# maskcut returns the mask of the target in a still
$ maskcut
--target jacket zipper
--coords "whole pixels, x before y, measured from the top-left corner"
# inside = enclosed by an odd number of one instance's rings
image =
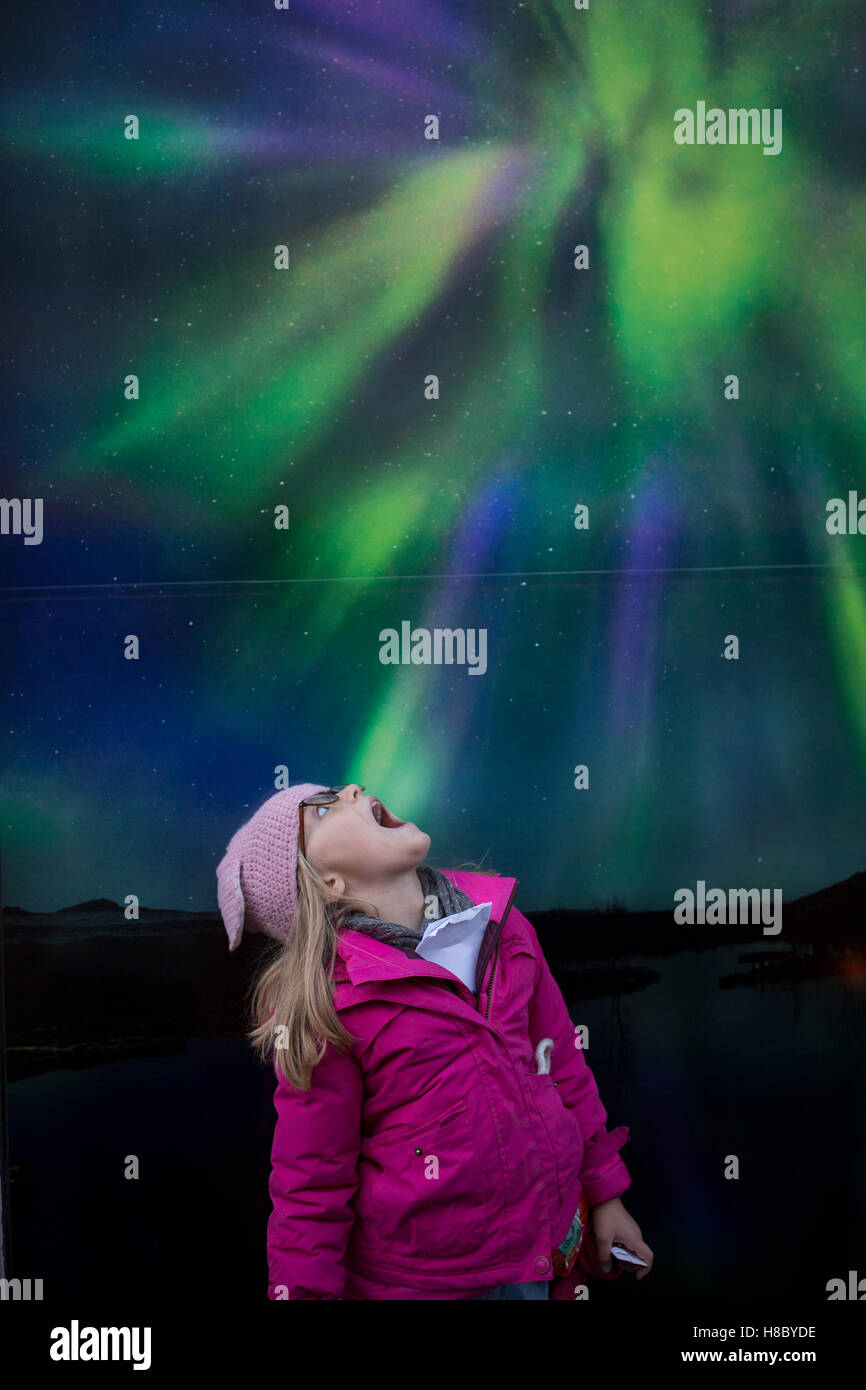
[[[506,904],[505,908],[501,915],[499,931],[497,937],[492,960],[491,974],[485,1016],[485,1021],[489,1020],[493,989],[501,935],[514,901],[519,884],[515,881],[515,885]]]
[[[490,1011],[495,974],[499,948],[499,939],[498,937],[495,945],[492,965],[490,983],[488,990],[487,1006],[485,1012],[485,1020],[488,1020]]]

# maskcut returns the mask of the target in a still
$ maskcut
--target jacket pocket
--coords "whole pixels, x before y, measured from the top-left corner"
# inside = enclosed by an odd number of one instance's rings
[[[473,1137],[465,1102],[459,1101],[445,1111],[408,1131],[391,1131],[367,1141],[366,1152],[372,1164],[368,1205],[374,1228],[364,1233],[366,1246],[374,1245],[384,1257],[402,1259],[463,1255],[475,1251],[484,1240],[489,1206],[488,1180]]]
[[[558,1192],[561,1198],[569,1186],[573,1177],[581,1171],[583,1161],[584,1139],[577,1115],[562,1102],[554,1078],[548,1073],[530,1073],[527,1078],[530,1095],[533,1099],[543,1127],[542,1142],[546,1136],[551,1154]]]

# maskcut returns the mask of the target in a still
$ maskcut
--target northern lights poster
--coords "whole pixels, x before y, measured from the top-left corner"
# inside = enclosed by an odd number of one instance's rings
[[[854,1],[532,0],[291,0],[290,5],[49,3],[7,15],[3,137],[7,319],[2,533],[3,756],[0,783],[7,1135],[3,1190],[4,1277],[41,1279],[57,1318],[83,1290],[97,1303],[115,1286],[187,1291],[205,1266],[252,1306],[260,1301],[272,1084],[243,1039],[243,998],[262,943],[228,957],[214,874],[231,834],[282,782],[359,783],[432,836],[431,864],[513,874],[574,1020],[591,1026],[590,1063],[613,1124],[630,1124],[628,1198],[657,1259],[650,1278],[591,1284],[589,1306],[624,1319],[703,1299],[831,1298],[828,1281],[864,1276],[864,925],[866,918],[866,369],[864,358],[864,28]],[[778,925],[699,912],[713,891],[779,903]],[[834,1220],[801,1220],[806,1191],[835,1197]],[[231,1171],[237,1190],[218,1237],[211,1222]],[[778,1253],[770,1272],[752,1255],[757,1232]],[[186,1236],[167,1273],[163,1249],[180,1222]],[[122,1180],[125,1155],[141,1155],[141,1180]]]

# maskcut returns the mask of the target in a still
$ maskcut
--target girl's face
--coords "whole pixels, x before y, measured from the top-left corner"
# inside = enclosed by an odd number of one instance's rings
[[[365,885],[382,885],[395,876],[403,874],[422,863],[430,848],[430,838],[413,823],[400,821],[376,797],[363,795],[359,784],[349,784],[340,792],[336,801],[330,804],[303,808],[306,857],[316,871],[327,880],[343,879],[343,888],[337,891],[356,892]]]

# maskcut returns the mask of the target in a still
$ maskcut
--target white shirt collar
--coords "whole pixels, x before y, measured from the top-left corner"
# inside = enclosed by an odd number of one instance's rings
[[[471,991],[475,992],[475,973],[478,954],[490,917],[493,901],[472,906],[462,911],[437,920],[428,924],[415,952],[424,959],[442,966],[460,979]]]

